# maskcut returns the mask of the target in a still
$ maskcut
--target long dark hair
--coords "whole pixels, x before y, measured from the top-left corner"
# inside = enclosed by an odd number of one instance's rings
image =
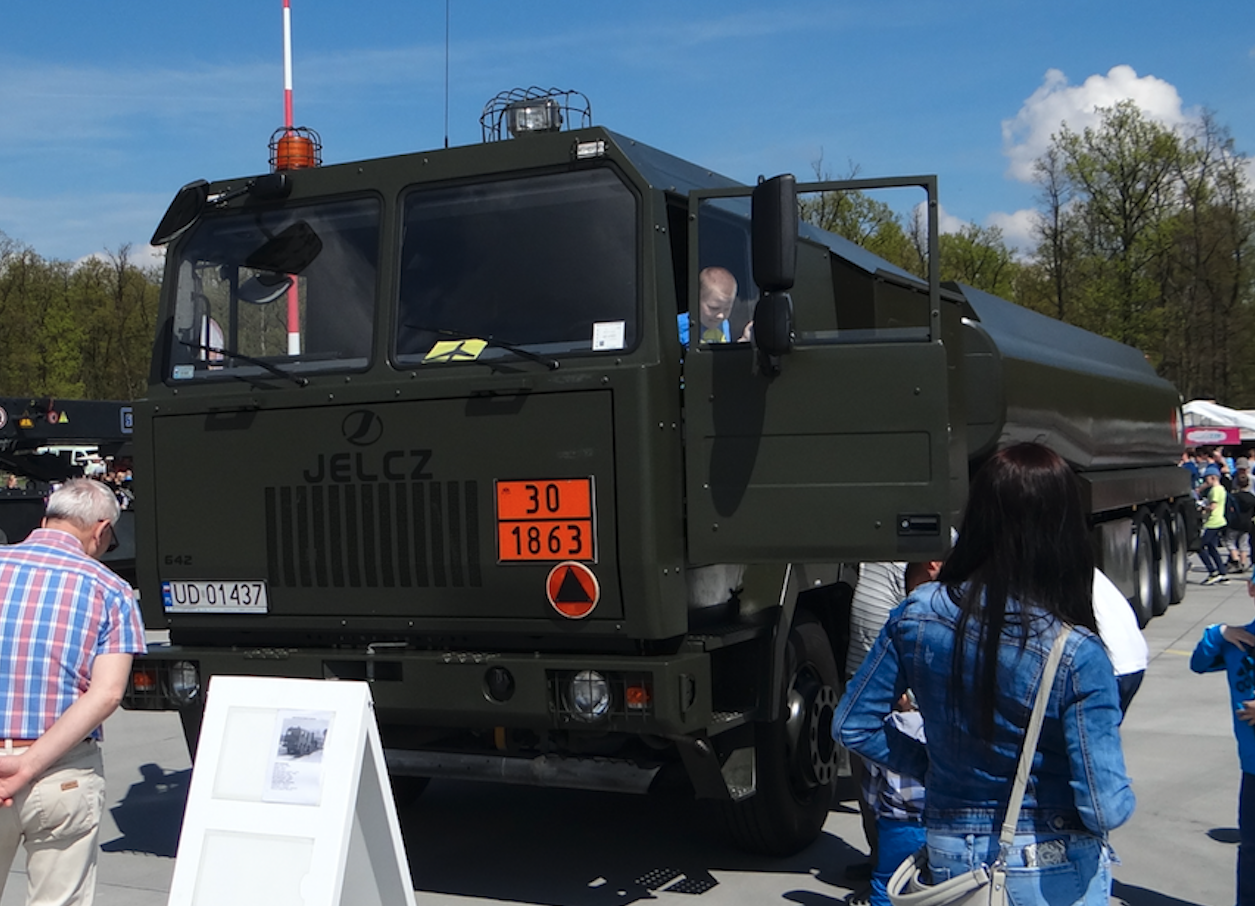
[[[1066,623],[1098,631],[1092,603],[1094,562],[1077,479],[1060,456],[1038,443],[1020,443],[996,452],[975,474],[958,540],[937,577],[961,610],[956,629],[951,686],[956,716],[988,741],[993,737],[999,647],[1008,628],[1022,650],[1030,634],[1040,629],[1043,615],[1052,623]],[[964,694],[969,679],[963,669],[969,624],[977,625],[975,668],[970,677],[973,699]]]

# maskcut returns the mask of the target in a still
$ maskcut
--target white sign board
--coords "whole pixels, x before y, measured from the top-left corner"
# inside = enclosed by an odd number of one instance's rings
[[[367,683],[221,676],[211,679],[168,903],[180,906],[414,906],[414,896]]]

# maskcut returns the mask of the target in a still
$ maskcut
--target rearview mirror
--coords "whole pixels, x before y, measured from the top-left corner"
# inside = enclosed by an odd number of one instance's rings
[[[311,264],[321,252],[323,243],[317,233],[304,221],[296,221],[268,240],[245,259],[244,265],[258,270],[274,272],[281,274],[298,274]]]

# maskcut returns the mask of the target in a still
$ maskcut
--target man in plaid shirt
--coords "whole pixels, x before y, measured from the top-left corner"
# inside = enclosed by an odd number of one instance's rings
[[[76,478],[51,495],[42,526],[20,544],[0,548],[0,806],[0,892],[20,842],[27,853],[27,904],[90,904],[94,896],[99,821],[104,807],[104,777],[100,751],[101,723],[117,708],[127,685],[133,654],[145,652],[144,631],[131,587],[96,561],[116,544],[113,531],[120,512],[117,500],[105,484]]]

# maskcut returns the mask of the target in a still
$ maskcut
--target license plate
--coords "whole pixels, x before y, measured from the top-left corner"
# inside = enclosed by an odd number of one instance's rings
[[[167,581],[162,583],[162,594],[164,610],[170,613],[265,613],[269,610],[266,582],[258,580],[245,581]]]

